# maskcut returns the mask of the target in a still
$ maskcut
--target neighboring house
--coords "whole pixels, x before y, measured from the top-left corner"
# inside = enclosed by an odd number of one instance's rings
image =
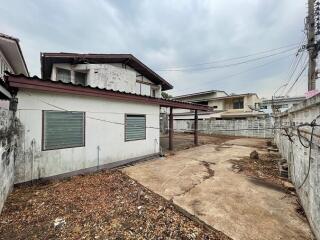
[[[260,109],[264,112],[268,114],[274,113],[273,112],[273,110],[277,112],[281,112],[285,111],[294,106],[298,105],[298,104],[306,99],[304,96],[300,96],[302,97],[276,97],[272,99],[262,99],[261,103],[259,105]]]
[[[196,110],[207,110],[206,106],[176,101],[161,99],[161,91],[173,88],[170,84],[130,54],[82,54],[60,53],[42,53],[41,58],[41,66],[42,78],[10,74],[6,78],[12,94],[19,100],[17,114],[22,125],[22,136],[18,147],[20,151],[16,158],[15,182],[19,183],[37,179],[68,175],[121,165],[126,163],[159,155],[160,149],[159,131],[160,125],[160,107],[180,108]]]
[[[262,112],[260,112],[258,107],[260,102],[259,97],[254,93],[238,94],[234,94],[228,95],[226,92],[217,90],[202,92],[179,96],[172,98],[175,100],[179,100],[193,103],[202,104],[211,107],[211,110],[207,112],[199,112],[199,119],[251,119],[264,117],[266,115]],[[185,110],[176,110],[174,113],[174,120],[184,120],[193,118],[192,112]]]
[[[9,101],[12,97],[7,85],[4,81],[5,72],[12,72],[10,73],[29,75],[27,67],[22,54],[18,39],[4,34],[0,33],[0,213],[5,200],[13,186],[14,178],[14,163],[16,150],[15,146],[16,140],[15,134],[10,130],[15,123],[12,111],[9,111]]]
[[[3,80],[4,80],[4,75],[6,71],[12,73],[19,74],[23,74],[27,76],[29,76],[28,70],[19,44],[19,39],[0,33],[0,99],[9,99],[11,96],[7,89],[5,88]]]

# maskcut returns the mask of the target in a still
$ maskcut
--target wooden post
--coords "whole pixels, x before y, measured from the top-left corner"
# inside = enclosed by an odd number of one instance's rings
[[[199,111],[195,110],[194,121],[194,143],[197,147],[198,143],[198,112]]]
[[[170,151],[173,150],[173,108],[171,107],[170,106],[169,122],[169,149]]]

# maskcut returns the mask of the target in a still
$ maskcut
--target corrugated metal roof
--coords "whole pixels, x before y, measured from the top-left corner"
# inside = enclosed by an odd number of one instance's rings
[[[160,106],[181,108],[201,110],[205,111],[209,110],[209,107],[203,105],[186,102],[179,101],[175,100],[170,100],[148,96],[141,95],[133,93],[129,93],[124,91],[120,91],[109,89],[89,86],[89,85],[85,86],[78,84],[71,83],[67,83],[60,81],[54,81],[50,79],[44,79],[37,77],[39,76],[28,77],[22,74],[17,75],[12,73],[6,72],[6,80],[9,87],[24,88],[28,88],[32,89],[32,85],[37,89],[51,88],[51,91],[58,91],[63,89],[61,86],[66,86],[70,87],[77,88],[76,93],[73,89],[73,93],[76,94],[81,92],[81,89],[87,89],[94,90],[97,96],[101,95],[102,96],[106,95],[106,93],[112,93],[113,96],[125,96],[122,98],[133,98],[137,100],[140,99],[148,103],[148,99],[150,100],[149,102],[155,104],[159,104]],[[60,86],[53,89],[52,85]],[[36,82],[41,83],[43,84],[36,84]]]

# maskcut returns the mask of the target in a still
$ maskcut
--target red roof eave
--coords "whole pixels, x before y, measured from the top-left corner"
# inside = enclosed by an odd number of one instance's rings
[[[53,92],[81,95],[97,97],[100,97],[117,100],[121,100],[135,102],[139,102],[149,104],[153,104],[158,105],[164,107],[169,107],[187,109],[207,111],[210,110],[208,106],[201,105],[184,102],[151,97],[128,93],[117,91],[91,87],[89,86],[85,86],[75,85],[71,83],[64,83],[60,81],[45,80],[35,77],[28,77],[21,75],[13,75],[11,74],[7,76],[7,81],[10,88],[19,88]]]

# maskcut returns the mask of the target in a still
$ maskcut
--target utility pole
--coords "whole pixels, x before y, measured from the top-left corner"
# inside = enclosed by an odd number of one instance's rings
[[[309,52],[309,58],[308,79],[308,91],[315,90],[316,86],[316,80],[317,76],[316,69],[316,60],[318,49],[317,51],[317,46],[315,42],[315,0],[308,0],[308,15],[306,25],[307,23],[307,33],[308,41],[307,48]]]

